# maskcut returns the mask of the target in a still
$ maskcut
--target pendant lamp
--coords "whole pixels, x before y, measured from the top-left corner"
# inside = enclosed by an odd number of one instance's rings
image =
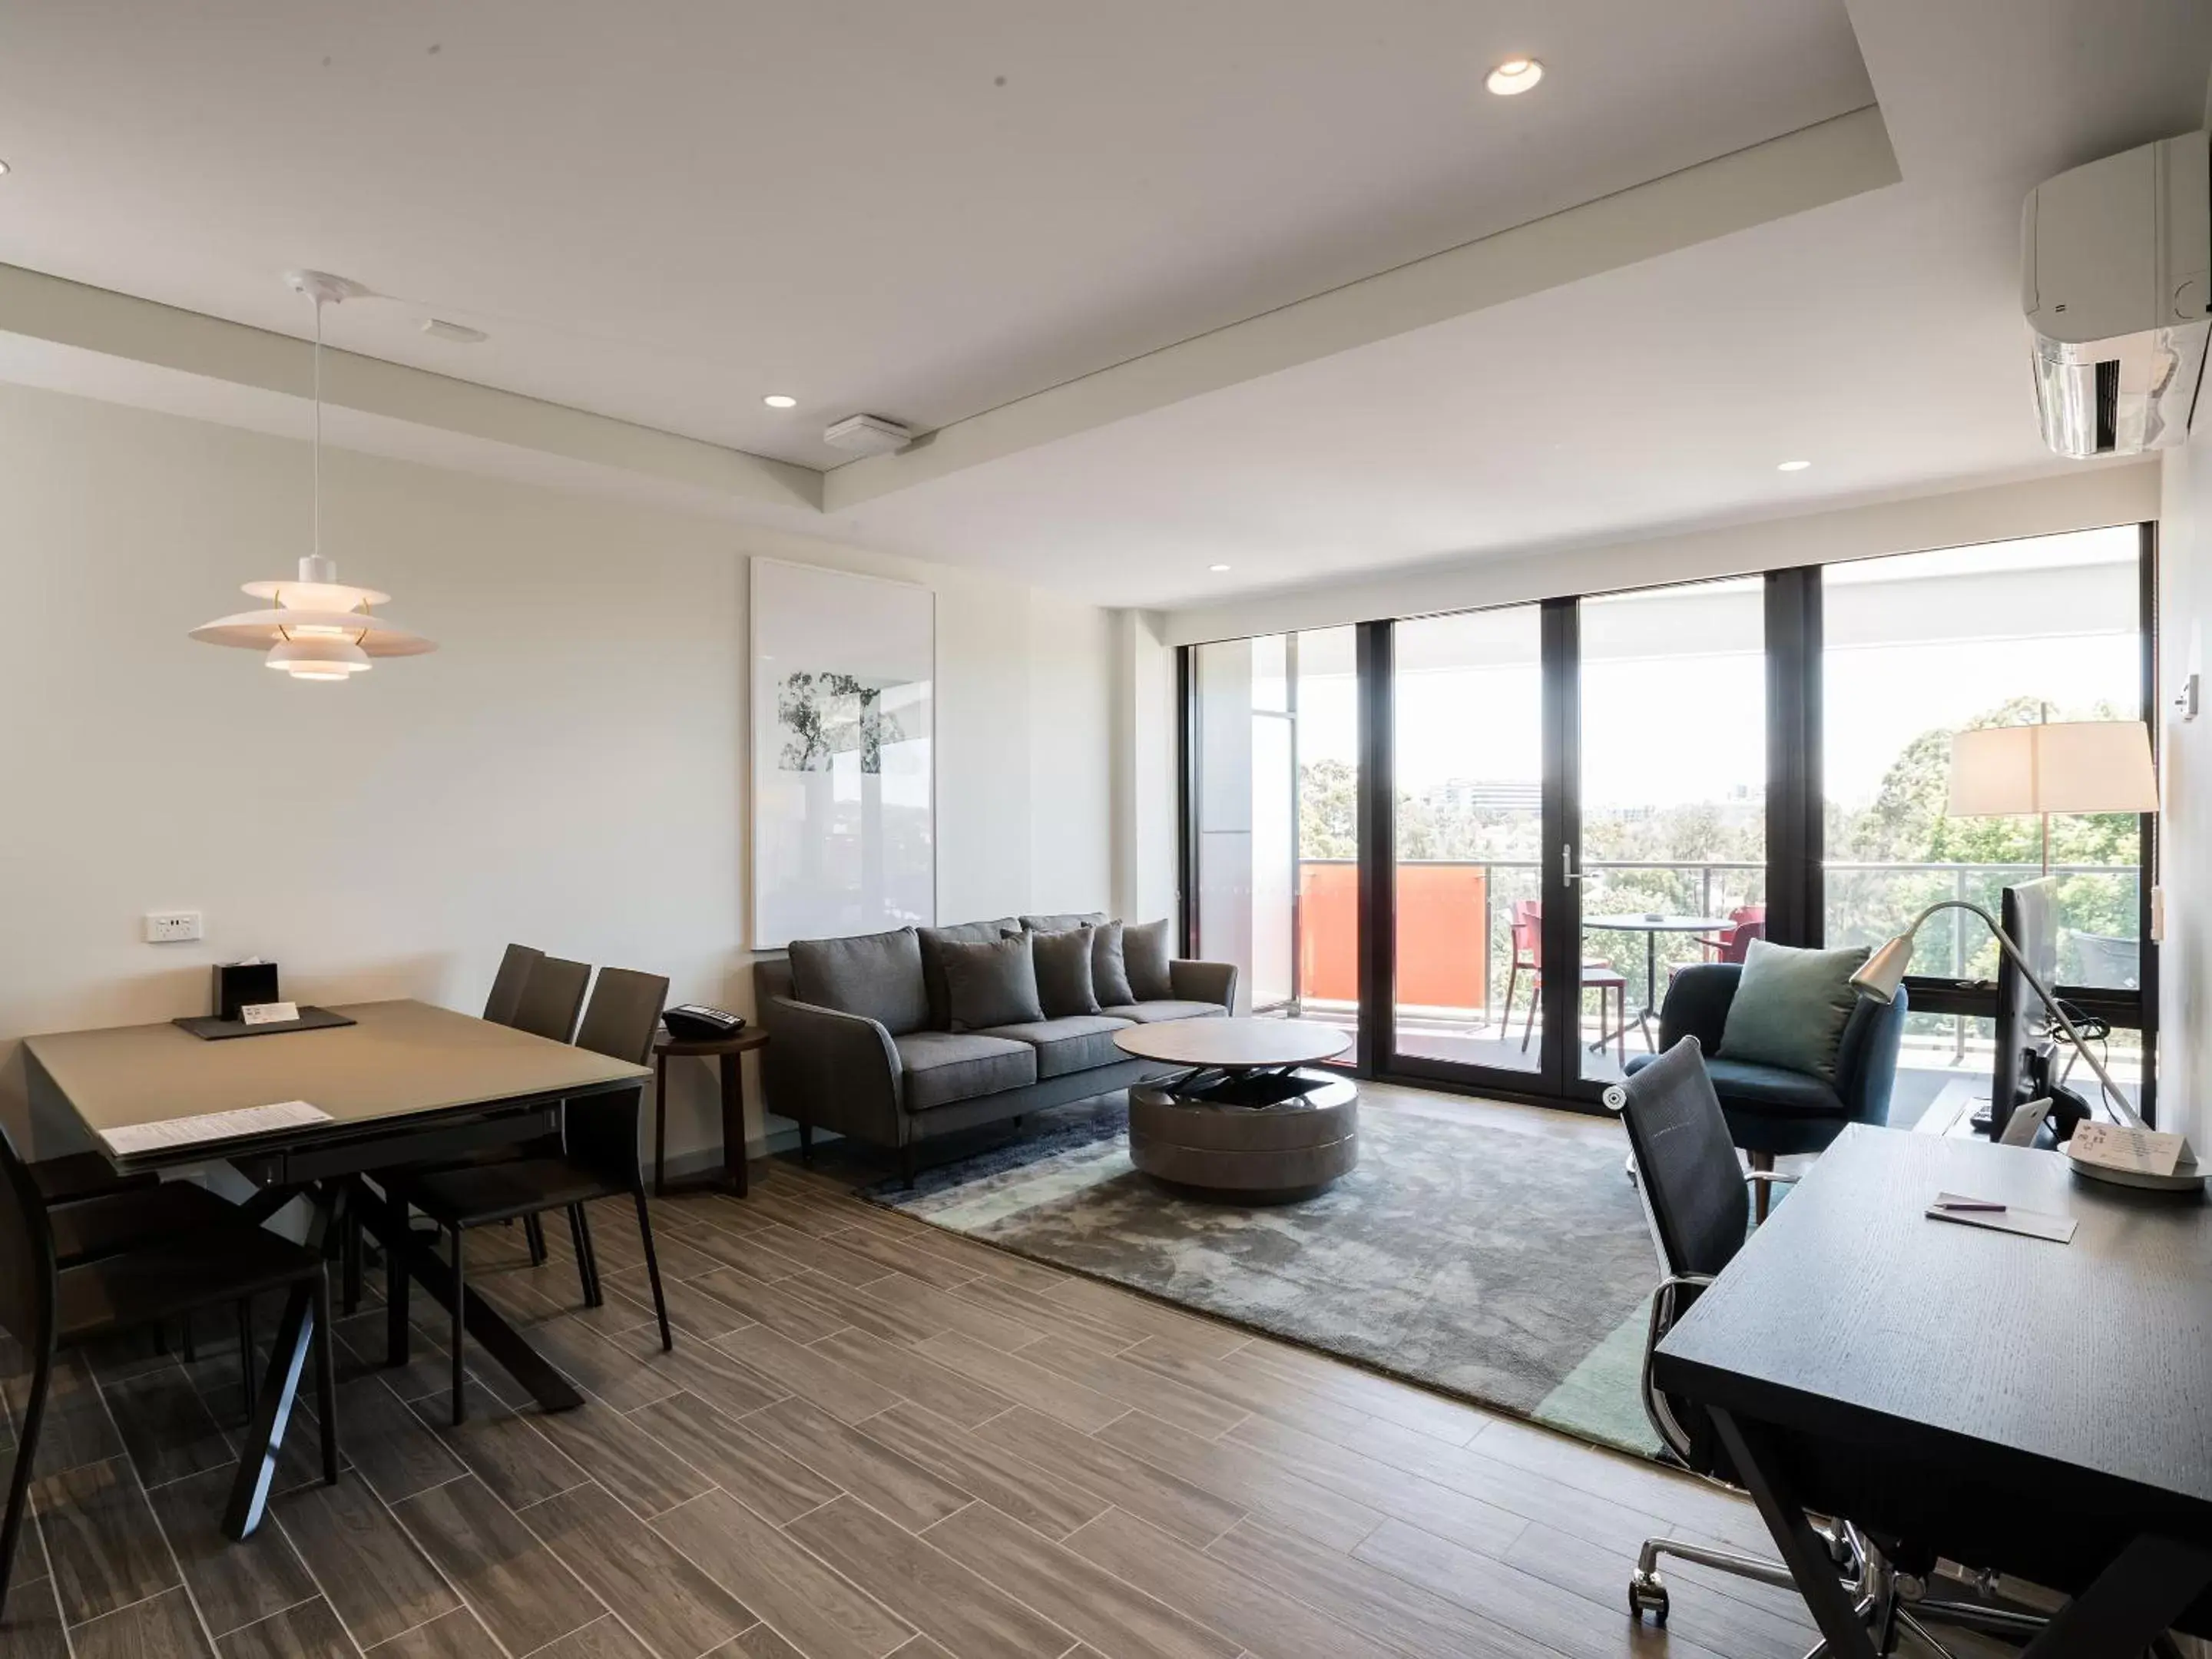
[[[374,658],[425,653],[435,649],[434,642],[372,616],[372,608],[389,602],[389,594],[338,583],[335,562],[320,551],[322,425],[321,378],[323,307],[359,290],[342,278],[311,270],[289,275],[287,283],[314,304],[313,389],[314,550],[299,560],[297,580],[248,582],[242,586],[247,595],[270,602],[270,607],[223,617],[191,631],[191,637],[207,643],[264,651],[265,665],[301,680],[342,681],[370,669]]]

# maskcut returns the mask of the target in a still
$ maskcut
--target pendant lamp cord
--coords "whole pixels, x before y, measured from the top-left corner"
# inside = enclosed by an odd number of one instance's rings
[[[320,514],[322,501],[322,426],[321,374],[323,342],[322,329],[323,301],[319,294],[314,295],[314,340],[313,359],[313,521],[312,544],[316,556],[320,556]]]

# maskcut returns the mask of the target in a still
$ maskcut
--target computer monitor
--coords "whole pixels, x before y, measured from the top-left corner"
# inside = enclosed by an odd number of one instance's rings
[[[1996,995],[1995,1049],[1990,1103],[1990,1139],[2001,1137],[2014,1109],[2034,1097],[2052,1043],[2043,1032],[2050,1016],[2043,1000],[2009,956],[2001,951]],[[2057,965],[2056,883],[2047,877],[2003,889],[1999,922],[2045,985],[2055,985]]]

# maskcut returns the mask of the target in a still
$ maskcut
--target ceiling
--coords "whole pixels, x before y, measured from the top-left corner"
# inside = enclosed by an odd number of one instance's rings
[[[846,0],[798,7],[673,0],[647,11],[563,0],[325,3],[0,0],[9,20],[0,88],[0,262],[294,336],[308,319],[280,274],[300,265],[337,270],[395,299],[349,301],[330,318],[330,338],[353,351],[805,466],[835,465],[820,427],[860,409],[944,428],[1139,357],[1202,349],[1200,335],[1876,103],[1904,180],[1413,330],[1334,348],[814,516],[816,533],[1019,575],[1108,603],[1171,605],[1407,563],[1618,537],[2052,467],[2033,428],[2017,306],[2017,208],[2026,187],[2062,167],[2199,124],[2212,54],[2212,7],[2187,0],[1367,0],[1066,4],[966,0],[896,9]],[[1521,52],[1545,60],[1545,83],[1510,100],[1480,89],[1488,64]],[[431,314],[488,331],[474,347],[422,336]],[[53,353],[0,353],[51,385],[70,378]]]

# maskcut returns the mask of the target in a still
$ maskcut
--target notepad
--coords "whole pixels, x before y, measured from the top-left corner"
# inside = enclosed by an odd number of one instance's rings
[[[125,1156],[253,1136],[330,1121],[329,1114],[303,1100],[291,1101],[106,1129],[100,1133],[112,1152]]]
[[[2066,1146],[2069,1156],[2077,1162],[2093,1164],[2119,1171],[2161,1176],[2172,1175],[2186,1148],[2183,1135],[2102,1122],[2087,1122],[2078,1127]]]
[[[1942,1192],[1924,1213],[1929,1218],[2010,1233],[2063,1244],[2070,1242],[2079,1224],[2075,1218],[2009,1206],[1996,1209],[1948,1208],[1944,1206],[1972,1205],[1986,1201],[1968,1195]]]

